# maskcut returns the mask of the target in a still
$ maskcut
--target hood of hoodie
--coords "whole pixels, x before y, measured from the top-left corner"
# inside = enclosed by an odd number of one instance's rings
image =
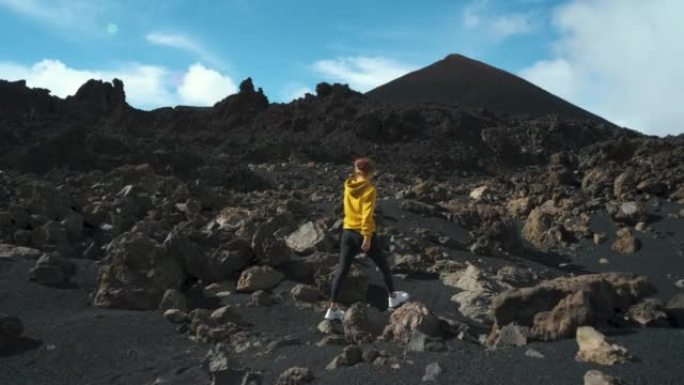
[[[345,181],[344,185],[345,189],[349,191],[349,193],[352,197],[357,198],[361,197],[371,186],[370,182],[367,180],[354,180],[354,177],[348,177]]]

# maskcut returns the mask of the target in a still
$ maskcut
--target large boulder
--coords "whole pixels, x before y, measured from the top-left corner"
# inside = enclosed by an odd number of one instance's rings
[[[294,258],[293,252],[284,239],[283,234],[288,230],[287,219],[283,216],[272,218],[256,230],[252,238],[251,246],[258,262],[265,265],[274,266],[282,266],[286,264]]]
[[[546,250],[561,246],[566,237],[564,230],[556,221],[554,214],[544,207],[536,207],[531,211],[526,220],[521,233],[522,237],[531,243],[536,247],[542,250]]]
[[[603,273],[570,277],[563,277],[548,281],[544,281],[532,287],[511,289],[500,294],[492,300],[492,316],[495,323],[492,337],[500,327],[513,323],[530,327],[530,338],[538,340],[553,340],[570,336],[574,333],[577,327],[584,325],[603,325],[615,317],[621,317],[635,304],[657,291],[644,277],[626,273]]]
[[[104,263],[100,271],[98,285],[93,298],[93,304],[98,307],[148,310],[156,309],[159,305],[163,295],[167,289],[179,289],[185,280],[186,276],[179,263],[173,256],[169,255],[163,246],[147,236],[139,233],[127,232],[115,238],[107,247]]]
[[[249,264],[253,256],[250,244],[247,240],[237,238],[225,243],[221,243],[216,246],[196,243],[179,229],[174,229],[167,237],[164,242],[164,246],[168,254],[176,258],[187,273],[207,283],[227,280]]]
[[[71,278],[75,273],[76,269],[76,265],[56,252],[51,252],[45,254],[39,258],[34,267],[29,271],[30,279],[42,285],[59,287],[68,284]]]
[[[276,270],[269,266],[253,266],[242,272],[237,284],[237,290],[243,292],[254,292],[258,290],[268,290],[278,285],[284,277],[284,274],[277,270]]]
[[[343,321],[344,333],[348,342],[356,343],[373,342],[376,338],[382,334],[386,323],[385,317],[375,308],[367,304],[363,304],[356,302],[346,311]]]
[[[323,228],[311,221],[309,221],[301,226],[294,232],[285,237],[285,242],[290,249],[299,254],[309,254],[317,250],[325,247],[326,235]]]
[[[429,310],[425,304],[416,301],[412,301],[406,303],[394,311],[390,317],[389,323],[383,332],[384,339],[397,341],[403,343],[408,343],[411,337],[414,332],[419,332],[429,337],[439,337],[441,332],[439,319]]]

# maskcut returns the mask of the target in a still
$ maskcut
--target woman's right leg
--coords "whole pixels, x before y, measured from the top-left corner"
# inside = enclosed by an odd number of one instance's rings
[[[348,273],[354,257],[360,250],[360,246],[354,236],[355,234],[349,230],[344,230],[341,237],[340,256],[339,264],[336,275],[333,281],[331,293],[331,300],[332,304],[336,305],[338,300],[341,283]]]

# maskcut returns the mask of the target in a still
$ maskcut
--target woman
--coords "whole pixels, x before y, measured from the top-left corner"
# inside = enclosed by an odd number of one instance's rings
[[[392,309],[398,307],[409,299],[408,293],[394,291],[393,279],[386,259],[375,237],[375,231],[374,212],[376,200],[376,190],[371,181],[375,168],[374,162],[367,158],[360,158],[354,161],[354,174],[344,181],[344,216],[339,267],[332,285],[330,306],[325,315],[325,319],[332,320],[341,320],[344,316],[344,312],[340,307],[338,300],[340,285],[342,281],[348,273],[353,260],[358,253],[362,251],[373,260],[383,275],[388,294],[388,307]]]

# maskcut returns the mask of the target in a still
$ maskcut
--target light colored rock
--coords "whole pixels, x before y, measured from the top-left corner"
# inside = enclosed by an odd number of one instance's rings
[[[642,326],[667,326],[668,317],[666,311],[664,302],[657,299],[649,298],[631,307],[628,311],[625,317],[626,319],[634,322]]]
[[[490,324],[492,323],[490,312],[491,302],[495,294],[490,292],[482,291],[463,291],[451,297],[451,300],[459,305],[458,311],[464,316],[479,322]]]
[[[476,200],[480,200],[487,191],[488,190],[488,186],[486,185],[482,185],[472,190],[469,195],[470,199]]]
[[[389,323],[383,333],[383,338],[404,343],[408,342],[414,330],[417,330],[430,337],[437,337],[441,334],[439,323],[439,319],[422,303],[415,301],[411,301],[406,303],[392,313]]]
[[[526,350],[525,354],[528,358],[529,357],[535,358],[542,359],[546,357],[540,352],[534,349],[532,349],[530,348]]]
[[[592,327],[588,326],[578,327],[576,338],[579,348],[576,358],[579,361],[596,363],[602,365],[613,365],[617,363],[623,363],[628,361],[631,357],[627,350],[623,347],[618,345],[609,343],[606,339],[604,335]]]
[[[237,290],[243,292],[253,292],[259,290],[268,290],[278,285],[284,277],[284,274],[276,270],[269,266],[254,266],[243,271],[238,281]]]
[[[620,379],[604,373],[598,370],[590,370],[585,373],[584,378],[584,385],[625,385],[625,383]]]
[[[442,368],[438,362],[434,362],[427,365],[425,369],[425,373],[422,379],[423,382],[436,382],[443,372]]]
[[[506,206],[508,213],[514,216],[518,217],[522,216],[526,216],[529,214],[531,207],[530,199],[527,196],[522,198],[513,199],[508,202]]]
[[[210,318],[215,321],[219,323],[228,323],[228,322],[236,324],[242,324],[242,318],[236,309],[230,305],[227,305],[217,309],[211,314]]]
[[[285,237],[285,241],[288,247],[289,247],[298,254],[308,254],[316,250],[325,240],[325,233],[323,229],[315,224],[311,220],[298,228],[296,231]]]
[[[456,272],[443,274],[440,278],[445,285],[458,288],[463,291],[452,296],[451,300],[459,304],[459,311],[465,316],[480,322],[491,323],[491,318],[489,310],[492,298],[499,293],[504,290],[511,287],[510,285],[500,282],[484,273],[481,269],[471,263],[467,263],[467,268]]]
[[[215,221],[217,222],[221,229],[231,231],[236,231],[243,227],[248,219],[252,214],[249,210],[243,208],[235,207],[227,207],[222,209],[218,216],[216,217]]]
[[[561,246],[565,238],[562,227],[556,223],[555,217],[548,207],[536,207],[531,211],[526,220],[521,233],[522,237],[541,250],[546,250]]]
[[[310,383],[314,380],[314,376],[312,371],[310,369],[301,367],[292,367],[283,372],[277,379],[276,385],[298,385]]]
[[[187,313],[179,309],[169,309],[165,311],[164,310],[163,316],[170,322],[176,324],[181,324],[189,321],[189,318]]]
[[[224,281],[220,282],[215,282],[208,285],[204,287],[203,291],[203,295],[205,298],[224,297],[229,296],[234,289],[235,285],[228,281]]]
[[[604,233],[594,233],[593,238],[593,240],[594,244],[598,245],[602,243],[607,239],[607,235]]]
[[[524,268],[512,265],[502,266],[497,272],[496,279],[499,284],[506,284],[515,287],[524,287],[534,283],[538,280],[537,274],[529,268]]]
[[[617,238],[611,245],[611,250],[618,253],[629,254],[634,253],[640,249],[640,242],[634,235],[630,229],[625,226],[617,231]]]
[[[9,260],[14,259],[20,259],[37,260],[43,253],[37,249],[9,244],[0,243],[0,260],[5,259]]]

